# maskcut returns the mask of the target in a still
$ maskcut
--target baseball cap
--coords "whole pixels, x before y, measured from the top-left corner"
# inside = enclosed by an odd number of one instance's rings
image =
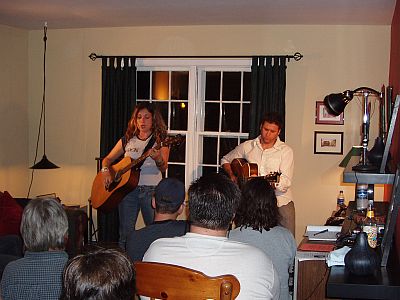
[[[163,178],[155,188],[155,194],[154,194],[156,205],[165,206],[169,206],[173,208],[177,208],[184,202],[185,196],[185,188],[183,183],[179,180],[175,178]]]

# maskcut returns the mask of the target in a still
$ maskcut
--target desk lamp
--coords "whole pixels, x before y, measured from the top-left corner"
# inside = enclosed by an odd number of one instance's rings
[[[361,95],[362,97],[363,118],[362,119],[362,145],[360,161],[358,164],[352,167],[353,171],[360,172],[373,172],[378,170],[378,167],[372,164],[368,161],[367,156],[369,137],[370,114],[369,107],[369,96],[376,96],[382,99],[383,97],[382,93],[375,90],[371,88],[365,87],[360,87],[352,91],[348,89],[342,93],[332,94],[329,95],[324,98],[324,103],[327,109],[328,113],[337,116],[341,114],[344,110],[347,104],[353,99],[354,95]]]

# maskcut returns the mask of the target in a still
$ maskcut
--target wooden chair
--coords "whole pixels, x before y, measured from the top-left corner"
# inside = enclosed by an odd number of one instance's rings
[[[169,264],[150,262],[135,262],[136,276],[136,294],[138,295],[150,297],[150,299],[167,299],[171,300],[204,299],[227,300],[234,299],[238,296],[240,289],[240,284],[237,278],[232,275],[223,275],[214,277],[210,277],[198,271],[183,267]]]

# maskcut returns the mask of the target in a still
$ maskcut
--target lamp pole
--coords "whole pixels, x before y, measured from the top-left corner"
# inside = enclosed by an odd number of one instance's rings
[[[362,89],[361,92],[363,97],[362,102],[363,107],[362,138],[362,150],[359,164],[352,167],[353,171],[365,172],[369,172],[376,171],[378,168],[374,165],[369,163],[367,157],[369,138],[370,115],[369,108],[369,96],[374,92],[380,94],[374,90],[372,92],[369,88],[367,89]]]

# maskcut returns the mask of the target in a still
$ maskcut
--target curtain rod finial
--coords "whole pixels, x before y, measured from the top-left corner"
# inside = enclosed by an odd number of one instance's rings
[[[93,61],[95,61],[97,59],[97,55],[95,53],[91,53],[89,56],[89,58]]]
[[[297,61],[301,60],[303,57],[303,55],[301,53],[297,52],[293,55],[294,60]]]

